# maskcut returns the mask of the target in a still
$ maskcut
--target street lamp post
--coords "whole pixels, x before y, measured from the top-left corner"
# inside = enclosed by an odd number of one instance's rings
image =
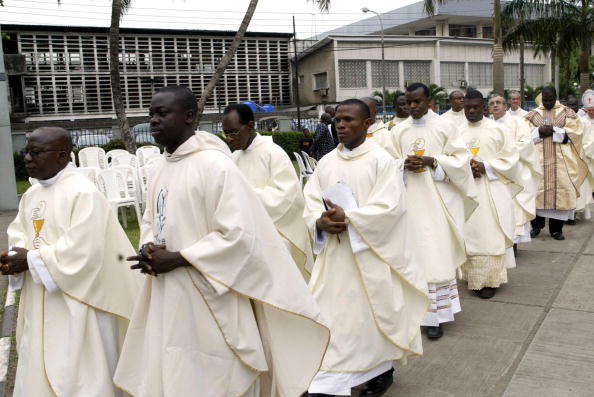
[[[384,33],[383,22],[380,14],[366,7],[363,7],[361,12],[366,13],[370,12],[378,16],[379,21],[381,30],[381,69],[382,91],[382,99],[383,115],[384,121],[386,118],[386,97],[387,93],[385,83],[386,83],[385,74],[386,73],[385,66],[385,60]]]

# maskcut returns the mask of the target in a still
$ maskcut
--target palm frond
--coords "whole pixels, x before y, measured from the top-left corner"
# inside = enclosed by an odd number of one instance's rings
[[[319,10],[322,12],[329,12],[331,3],[331,0],[307,0],[307,1],[317,5]]]
[[[429,16],[430,17],[434,16],[435,14],[436,9],[439,4],[443,4],[448,0],[424,0],[423,8],[423,12]]]

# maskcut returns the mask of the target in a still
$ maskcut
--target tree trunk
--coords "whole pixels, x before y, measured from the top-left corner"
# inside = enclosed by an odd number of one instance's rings
[[[587,46],[582,46],[579,62],[580,85],[580,89],[582,93],[586,91],[590,87],[589,74],[589,51]]]
[[[501,9],[501,4],[500,0],[495,0],[494,3],[494,17],[493,15],[494,31],[493,62],[493,91],[501,95],[504,95],[504,53],[502,45]]]
[[[113,0],[109,38],[109,50],[110,56],[109,60],[110,68],[110,79],[113,104],[117,118],[120,131],[126,150],[135,154],[136,146],[135,140],[131,133],[125,110],[120,82],[119,59],[119,30],[122,13],[122,0]]]
[[[199,123],[205,108],[206,102],[210,97],[224,72],[236,53],[240,45],[255,11],[258,1],[259,0],[250,0],[248,7],[238,31],[237,32],[232,43],[226,53],[221,59],[214,74],[203,91],[199,100],[196,121],[197,125]]]
[[[556,89],[558,93],[559,91],[559,87],[557,75],[558,73],[558,67],[557,52],[555,48],[554,47],[551,51],[550,55],[551,63],[551,68],[552,84]]]
[[[565,85],[563,94],[563,98],[566,98],[570,91],[571,81],[571,71],[570,56],[566,56],[565,59],[564,63],[565,75]]]

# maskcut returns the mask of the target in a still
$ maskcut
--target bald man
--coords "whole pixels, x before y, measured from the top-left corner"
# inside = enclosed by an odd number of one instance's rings
[[[18,359],[14,396],[118,396],[122,394],[114,385],[112,379],[140,280],[139,276],[129,271],[123,258],[135,252],[105,198],[88,179],[68,165],[72,147],[70,134],[64,128],[38,128],[30,136],[25,149],[25,166],[30,176],[39,182],[27,190],[21,198],[18,214],[7,230],[10,249],[0,253],[0,269],[3,275],[9,275],[12,288],[22,288],[17,325],[17,343]]]
[[[367,137],[370,138],[375,136],[375,134],[384,132],[383,130],[387,131],[385,124],[381,120],[377,119],[377,102],[375,98],[369,97],[365,97],[360,99],[368,106],[370,111],[372,124],[369,127],[367,131]]]
[[[449,95],[449,100],[451,105],[450,109],[441,116],[452,122],[457,126],[466,122],[466,119],[464,113],[464,93],[459,90],[453,90]]]

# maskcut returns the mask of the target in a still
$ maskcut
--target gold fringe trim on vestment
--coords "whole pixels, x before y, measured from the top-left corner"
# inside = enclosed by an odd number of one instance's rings
[[[483,255],[468,256],[468,260],[465,264],[461,266],[461,279],[468,281],[468,289],[473,290],[479,290],[486,287],[497,288],[502,284],[507,282],[507,273],[505,263],[505,255],[497,255],[493,256]]]

